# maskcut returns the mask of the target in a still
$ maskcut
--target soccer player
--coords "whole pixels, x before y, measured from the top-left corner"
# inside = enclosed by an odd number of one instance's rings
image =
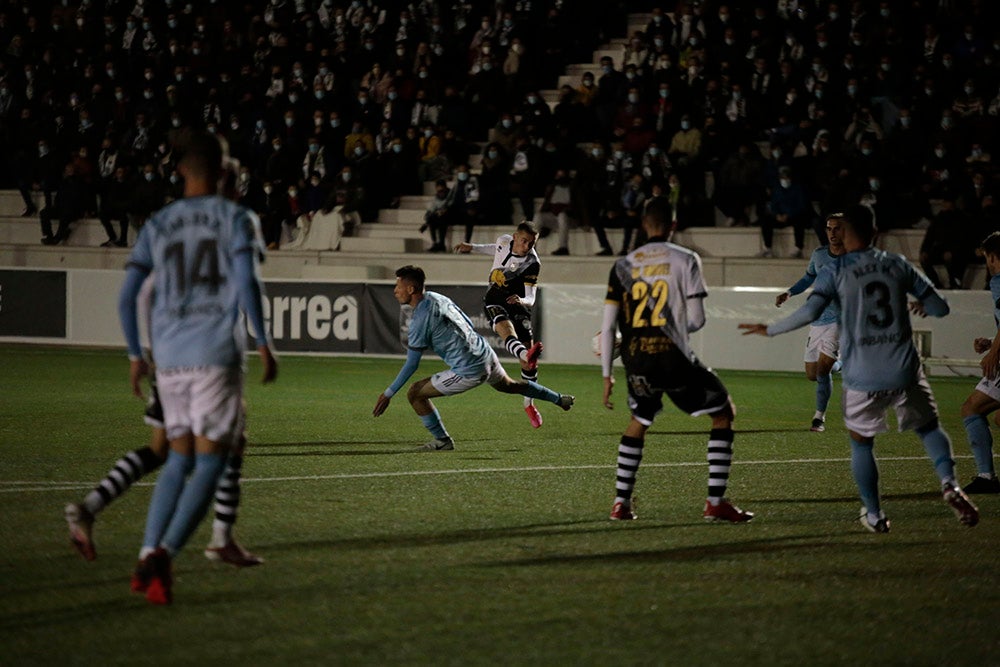
[[[836,301],[832,301],[810,326],[804,359],[806,376],[809,380],[817,383],[816,392],[816,409],[810,429],[813,433],[825,431],[825,415],[832,392],[832,372],[838,359],[839,341],[838,321],[839,307]],[[805,274],[790,288],[776,297],[775,306],[779,307],[792,296],[800,294],[813,284],[819,271],[826,265],[831,263],[844,252],[841,233],[841,214],[835,213],[827,218],[826,227],[829,244],[813,251]]]
[[[71,543],[86,560],[91,561],[97,557],[93,536],[93,526],[97,517],[108,505],[127,491],[142,477],[157,470],[167,458],[169,446],[163,422],[163,415],[155,382],[151,376],[150,398],[143,418],[153,429],[150,443],[123,456],[97,485],[80,503],[69,503],[65,509],[65,517],[69,528]],[[215,516],[212,527],[212,538],[204,553],[207,558],[240,567],[259,565],[263,560],[238,544],[232,534],[237,518],[240,496],[240,486],[245,438],[241,437],[235,448],[230,452],[224,473],[215,492]]]
[[[744,333],[773,336],[810,324],[834,299],[840,303],[840,348],[843,355],[843,409],[852,451],[852,471],[864,504],[860,517],[861,524],[872,533],[888,533],[891,525],[881,507],[878,486],[878,468],[873,452],[874,436],[887,430],[886,411],[895,410],[900,430],[916,430],[940,480],[943,497],[963,525],[974,526],[978,521],[978,511],[955,481],[951,441],[939,423],[936,403],[912,340],[907,293],[919,300],[909,307],[915,314],[942,317],[949,313],[949,305],[926,278],[902,257],[870,247],[876,231],[870,208],[855,205],[842,217],[844,255],[822,270],[806,303],[787,317],[773,324],[739,324]]]
[[[419,449],[427,451],[454,450],[454,443],[444,426],[431,398],[461,394],[486,382],[501,393],[518,394],[551,402],[568,411],[574,403],[574,396],[555,392],[532,381],[519,381],[511,379],[501,365],[495,353],[482,336],[476,332],[468,316],[450,299],[440,294],[424,290],[425,275],[421,267],[405,266],[397,270],[394,295],[400,304],[413,307],[413,314],[409,325],[407,359],[394,381],[378,398],[372,413],[376,418],[385,412],[392,398],[416,371],[424,351],[429,350],[441,357],[451,368],[413,383],[406,394],[409,402],[433,438]]]
[[[178,170],[184,179],[184,196],[155,213],[143,227],[130,256],[119,302],[120,315],[130,357],[130,378],[134,394],[142,396],[140,380],[149,370],[140,346],[136,307],[137,297],[145,277],[153,271],[155,296],[151,313],[152,349],[170,451],[151,498],[138,566],[132,577],[132,591],[143,592],[152,604],[169,604],[172,600],[171,562],[203,518],[223,470],[229,449],[239,443],[245,417],[242,396],[245,335],[239,316],[244,309],[256,335],[256,345],[263,367],[263,382],[270,382],[277,376],[277,365],[265,333],[259,262],[264,253],[258,217],[252,212],[217,193],[226,151],[218,138],[206,132],[190,132],[180,142]]]
[[[691,415],[709,415],[712,423],[707,452],[709,467],[708,493],[702,516],[708,521],[749,522],[755,514],[740,509],[725,498],[732,457],[734,406],[722,381],[698,360],[689,346],[689,335],[705,325],[703,299],[708,296],[701,272],[701,259],[695,252],[666,241],[672,218],[671,207],[665,197],[651,200],[640,220],[649,241],[616,262],[609,276],[600,341],[603,381],[603,404],[613,410],[611,398],[614,382],[612,367],[616,325],[621,334],[621,354],[627,376],[631,419],[622,436],[618,447],[616,494],[610,520],[636,520],[632,495],[643,451],[645,434],[662,408],[665,393],[678,408]]]
[[[531,319],[531,309],[534,304],[540,261],[534,246],[539,233],[532,223],[523,220],[517,227],[514,233],[501,235],[494,244],[481,244],[461,243],[455,247],[456,252],[493,255],[493,265],[489,278],[490,285],[484,298],[484,309],[494,331],[504,343],[505,347],[521,363],[521,378],[526,381],[538,381],[537,361],[544,346],[539,342],[534,342]],[[532,426],[539,429],[543,422],[542,416],[530,397],[524,397],[524,409]]]
[[[974,339],[974,351],[979,354],[986,353],[981,362],[983,376],[974,390],[962,405],[961,412],[968,439],[977,467],[977,475],[962,489],[968,494],[1000,494],[1000,482],[995,471],[992,448],[992,436],[987,419],[988,415],[1000,408],[1000,232],[993,232],[980,245],[991,277],[989,283],[994,307],[994,317],[999,329],[993,339],[979,338]]]

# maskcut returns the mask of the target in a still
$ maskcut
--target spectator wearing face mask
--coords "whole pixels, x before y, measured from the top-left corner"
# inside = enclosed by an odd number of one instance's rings
[[[158,210],[164,205],[166,194],[166,188],[164,180],[156,170],[154,163],[146,163],[143,168],[134,190],[129,211],[130,221],[133,227],[137,229],[141,228],[152,213]]]
[[[445,216],[449,225],[464,227],[464,243],[471,243],[474,228],[479,219],[480,203],[480,190],[478,178],[469,172],[468,164],[458,164],[455,173],[455,182],[448,195]]]
[[[760,221],[764,249],[761,253],[760,257],[772,257],[773,232],[775,228],[793,226],[795,249],[792,258],[803,258],[803,253],[805,230],[811,226],[814,213],[803,187],[793,179],[792,169],[783,166],[779,171],[778,186],[771,195],[769,214],[762,217]]]

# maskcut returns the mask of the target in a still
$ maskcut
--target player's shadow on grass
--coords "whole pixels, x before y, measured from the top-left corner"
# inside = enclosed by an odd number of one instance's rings
[[[410,441],[323,441],[253,444],[248,447],[245,456],[254,457],[292,457],[315,456],[369,456],[411,454],[431,455],[436,453],[423,450],[416,444]],[[459,459],[464,461],[473,460],[494,460],[498,457],[491,454],[515,453],[522,450],[516,448],[500,449],[490,448],[488,452],[478,452],[470,450],[459,452],[442,452],[439,456]],[[463,444],[474,443],[479,441],[463,440]],[[378,445],[378,449],[364,448],[370,445]],[[301,449],[304,451],[283,451],[290,449]],[[339,449],[343,447],[350,447],[353,449]],[[275,451],[257,451],[262,449]]]
[[[816,498],[808,498],[804,497],[768,498],[748,498],[744,501],[749,505],[766,504],[832,504],[855,503],[861,502],[857,496]],[[883,494],[881,498],[885,501],[928,500],[941,499],[941,494],[934,491],[899,494]]]
[[[450,545],[520,538],[537,538],[607,533],[612,528],[602,521],[598,526],[593,519],[487,528],[474,528],[418,534],[386,535],[302,542],[286,542],[261,547],[261,551],[294,551],[313,548],[333,548],[339,550],[358,549],[362,550],[445,546]],[[630,530],[649,530],[670,527],[660,523],[651,522],[641,525],[629,526]]]
[[[486,564],[491,567],[569,565],[587,565],[595,563],[611,562],[629,564],[675,562],[679,563],[731,558],[738,555],[764,554],[825,549],[835,546],[839,548],[857,546],[847,542],[839,543],[831,542],[829,534],[824,534],[766,538],[710,544],[687,545],[668,549],[636,551],[620,551],[589,554],[569,554],[500,561]]]

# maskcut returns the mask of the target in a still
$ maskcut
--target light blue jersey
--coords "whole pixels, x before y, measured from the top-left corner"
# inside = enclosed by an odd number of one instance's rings
[[[471,378],[483,375],[486,371],[488,362],[493,352],[481,335],[476,332],[473,324],[465,313],[450,299],[440,294],[428,291],[415,309],[409,326],[408,343],[409,348],[419,351],[430,349],[441,357],[456,375]]]
[[[907,295],[911,295],[923,302],[933,295],[944,303],[930,282],[902,257],[871,248],[862,251],[852,252],[838,258],[819,273],[812,292],[829,302],[838,301],[841,309],[841,331],[840,350],[843,361],[844,387],[861,391],[880,391],[909,387],[917,381],[921,361],[913,344]]]
[[[813,251],[805,274],[792,286],[788,290],[789,295],[794,296],[803,292],[808,288],[813,285],[819,273],[824,267],[833,263],[839,257],[831,254],[828,246],[821,246]],[[840,308],[838,301],[831,301],[816,320],[812,324],[816,326],[834,324],[839,320]]]
[[[263,254],[259,220],[253,212],[221,196],[201,196],[178,200],[155,213],[143,227],[129,259],[129,265],[142,272],[154,271],[155,298],[151,311],[151,335],[154,361],[159,368],[218,366],[237,366],[241,364],[246,344],[244,328],[238,325],[240,307],[247,299],[246,278],[250,278],[259,287],[259,259]],[[251,259],[252,276],[243,277],[237,266],[247,266],[246,257]]]

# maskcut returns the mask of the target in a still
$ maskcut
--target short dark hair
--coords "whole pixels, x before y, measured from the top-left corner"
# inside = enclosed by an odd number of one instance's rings
[[[524,232],[536,237],[539,235],[538,229],[534,223],[526,220],[521,220],[523,221],[517,225],[516,232]]]
[[[228,158],[228,146],[223,139],[205,130],[188,130],[182,132],[175,147],[181,155],[177,164],[182,164],[193,174],[209,178],[216,178],[223,170],[223,161]]]
[[[988,254],[1000,257],[1000,231],[994,231],[985,238],[980,245],[980,247],[984,255]]]
[[[425,281],[425,274],[422,268],[411,265],[406,265],[396,270],[395,275],[397,278],[412,284],[418,292],[423,292]]]
[[[861,205],[853,205],[846,210],[843,217],[844,224],[852,229],[857,237],[862,241],[870,244],[874,238],[875,234],[877,230],[875,225],[873,212],[869,207]]]
[[[654,226],[665,230],[669,225],[672,219],[672,208],[666,197],[655,197],[650,199],[643,213],[643,217],[649,218]]]

